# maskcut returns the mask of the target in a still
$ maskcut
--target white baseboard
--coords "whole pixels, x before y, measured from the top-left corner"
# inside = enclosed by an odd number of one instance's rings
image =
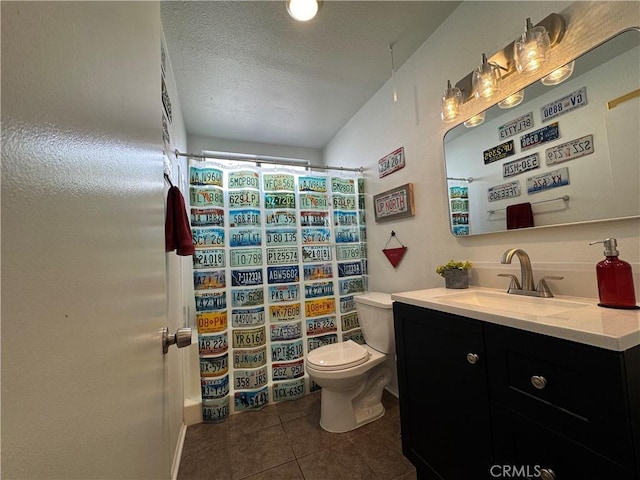
[[[202,423],[203,420],[202,415],[202,403],[200,399],[186,398],[184,402],[183,411],[183,421],[187,426]]]
[[[183,423],[180,430],[178,439],[174,455],[171,471],[171,480],[177,480],[178,473],[180,465],[181,456],[182,454],[185,437],[186,437],[187,425]]]

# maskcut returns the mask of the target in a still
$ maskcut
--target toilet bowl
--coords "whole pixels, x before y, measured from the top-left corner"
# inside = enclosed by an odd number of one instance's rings
[[[312,380],[322,388],[321,397],[321,413],[320,424],[323,429],[333,433],[347,432],[382,417],[385,411],[381,401],[383,390],[390,383],[392,372],[385,360],[396,352],[393,334],[393,319],[391,295],[372,292],[354,297],[360,325],[366,344],[361,345],[351,340],[344,342],[323,346],[312,351],[307,355],[306,370]]]

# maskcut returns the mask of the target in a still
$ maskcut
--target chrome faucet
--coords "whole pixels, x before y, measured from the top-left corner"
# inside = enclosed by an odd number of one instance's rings
[[[554,297],[545,281],[548,279],[560,280],[564,278],[560,276],[545,276],[539,281],[537,287],[534,287],[534,281],[530,258],[524,250],[515,248],[504,252],[501,259],[501,264],[511,264],[512,258],[515,254],[518,257],[521,268],[521,281],[519,282],[517,276],[510,274],[498,274],[498,276],[512,278],[508,288],[507,293],[521,295],[541,297]]]

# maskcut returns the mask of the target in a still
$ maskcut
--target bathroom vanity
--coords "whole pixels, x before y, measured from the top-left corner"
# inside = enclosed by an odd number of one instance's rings
[[[598,307],[597,300],[571,297],[547,298],[520,297],[497,290],[475,287],[465,290],[430,289],[393,295],[402,434],[403,453],[416,466],[419,479],[458,480],[478,480],[495,478],[596,479],[627,480],[640,478],[640,313],[636,310],[615,310]]]

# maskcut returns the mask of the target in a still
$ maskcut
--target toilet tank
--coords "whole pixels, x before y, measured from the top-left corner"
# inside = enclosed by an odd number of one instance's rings
[[[376,292],[368,292],[361,295],[354,296],[359,323],[361,327],[363,335],[367,345],[382,353],[389,354],[395,353],[395,346],[393,316],[391,294]]]

